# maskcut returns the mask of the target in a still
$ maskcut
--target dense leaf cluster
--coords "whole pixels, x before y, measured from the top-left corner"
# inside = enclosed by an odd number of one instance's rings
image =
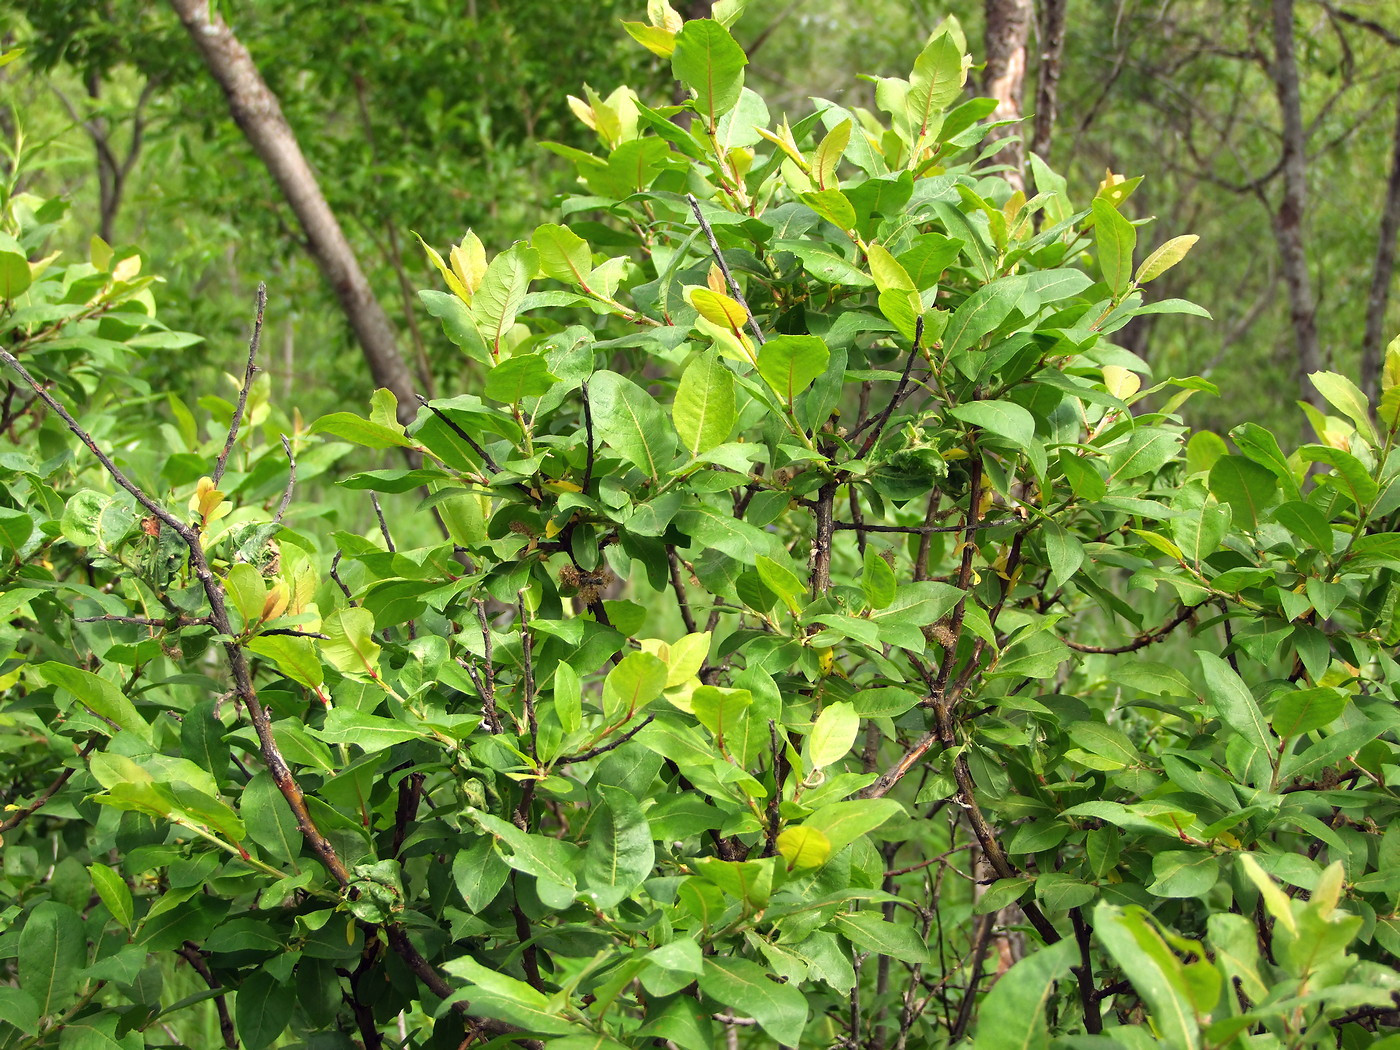
[[[1147,367],[1111,337],[1143,313],[1203,310],[1140,292],[1190,250],[1183,236],[1141,259],[1129,203],[1137,181],[1109,175],[1086,208],[1039,162],[1030,200],[984,165],[987,100],[958,104],[971,60],[955,21],[933,35],[907,77],[878,81],[878,115],[825,102],[791,125],[744,84],[745,56],[727,31],[734,4],[687,23],[658,1],[629,33],[671,64],[690,101],[652,108],[626,88],[575,103],[599,150],[567,150],[580,179],[560,218],[493,256],[473,234],[435,261],[445,289],[422,292],[423,304],[484,377],[477,392],[429,401],[408,428],[382,390],[366,416],[338,411],[305,427],[275,411],[250,356],[236,401],[167,402],[170,422],[116,410],[127,355],[188,340],[161,328],[137,266],[96,240],[86,263],[37,257],[58,207],[10,195],[0,245],[8,449],[0,459],[5,783],[0,1048],[189,1045],[457,1047],[476,1039],[578,1047],[928,1047],[973,1037],[979,1046],[1374,1046],[1384,1035],[1400,949],[1395,802],[1400,569],[1400,348],[1377,406],[1336,373],[1314,378],[1336,415],[1311,418],[1320,440],[1288,453],[1260,426],[1188,436],[1175,413],[1206,381],[1144,383]],[[340,482],[386,502],[377,536],[335,531],[293,488],[361,447],[387,459]],[[406,550],[394,538],[407,512],[435,517],[442,542]]]

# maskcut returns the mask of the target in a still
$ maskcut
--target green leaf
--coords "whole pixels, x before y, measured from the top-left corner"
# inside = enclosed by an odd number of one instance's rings
[[[1101,902],[1094,910],[1093,928],[1096,936],[1127,977],[1138,994],[1150,1008],[1150,1019],[1160,1038],[1168,1044],[1181,1050],[1200,1050],[1199,1027],[1183,965],[1149,922],[1141,908],[1123,909]]]
[[[692,709],[698,721],[708,729],[717,741],[723,742],[726,734],[733,728],[753,701],[751,690],[702,685],[691,694]]]
[[[613,721],[629,718],[657,698],[666,686],[668,671],[666,664],[655,655],[645,652],[631,652],[608,673],[603,685],[603,708],[606,716]]]
[[[889,606],[894,599],[897,589],[894,572],[890,565],[879,553],[873,543],[868,543],[864,551],[861,585],[868,606],[873,610],[880,610]]]
[[[1220,872],[1220,860],[1212,853],[1201,851],[1166,851],[1153,854],[1152,869],[1155,881],[1147,887],[1150,893],[1163,898],[1187,898],[1202,897],[1217,883]]]
[[[349,412],[334,412],[318,418],[309,429],[310,434],[324,433],[372,449],[384,449],[397,447],[412,448],[416,443],[402,433],[402,428],[395,428],[368,420]]]
[[[758,350],[757,367],[760,375],[772,390],[791,408],[795,398],[826,370],[830,355],[825,343],[819,337],[807,335],[780,335],[769,340]]]
[[[789,871],[802,870],[819,867],[826,863],[831,854],[831,844],[825,835],[817,829],[803,825],[787,827],[777,836],[776,845],[779,855],[786,861]]]
[[[588,243],[565,225],[545,224],[536,229],[531,238],[531,244],[537,254],[541,271],[548,277],[578,287],[585,287],[592,270],[592,254]]]
[[[622,788],[599,785],[597,790],[603,804],[589,827],[589,836],[584,855],[583,877],[589,895],[598,908],[613,909],[630,895],[651,873],[656,858],[649,824],[635,798]]]
[[[504,349],[502,341],[514,324],[516,316],[538,266],[538,254],[524,242],[519,242],[500,254],[491,261],[473,298],[470,311],[494,359],[499,359]]]
[[[553,687],[554,706],[555,712],[566,735],[576,732],[581,727],[581,701],[582,691],[581,682],[577,673],[568,662],[561,662],[555,672]]]
[[[1148,255],[1139,267],[1135,278],[1136,284],[1143,285],[1153,280],[1181,261],[1199,239],[1197,235],[1183,235],[1169,239]]]
[[[1372,443],[1378,441],[1371,419],[1369,403],[1360,389],[1348,378],[1335,372],[1319,371],[1310,374],[1309,378],[1318,391],[1332,406],[1352,420],[1359,434]]]
[[[371,715],[346,707],[337,707],[327,713],[323,728],[312,731],[314,735],[334,745],[355,745],[367,752],[377,751],[411,740],[432,738],[430,730],[414,726],[402,720]]]
[[[811,769],[821,769],[838,761],[847,755],[854,743],[859,727],[859,717],[850,703],[839,702],[828,704],[823,710],[814,724],[806,744],[806,760]]]
[[[747,58],[743,50],[721,24],[711,19],[699,19],[686,22],[677,34],[672,55],[672,69],[675,77],[694,93],[696,109],[710,129],[715,129],[719,119],[737,104],[741,95]]]
[[[224,740],[225,728],[214,714],[218,701],[210,699],[199,702],[186,713],[181,722],[180,733],[181,749],[184,756],[212,774],[217,784],[223,780],[229,764],[230,750],[228,743]]]
[[[613,372],[603,371],[595,373],[588,386],[595,429],[601,438],[621,455],[653,479],[659,479],[671,466],[675,453],[675,434],[663,409],[648,393],[631,381]]]
[[[381,648],[373,639],[374,618],[372,613],[361,607],[345,607],[334,612],[323,621],[323,631],[330,637],[320,643],[322,655],[336,669],[352,677],[377,677],[378,660]]]
[[[877,912],[859,911],[835,916],[831,924],[832,929],[846,937],[857,947],[909,963],[924,963],[928,961],[929,952],[921,937],[911,926],[884,920]]]
[[[824,219],[844,231],[853,230],[857,220],[856,212],[849,200],[839,189],[832,188],[819,191],[799,194],[799,199]]]
[[[469,910],[477,914],[490,906],[500,892],[510,873],[510,866],[500,857],[491,838],[480,838],[468,849],[460,851],[454,859],[452,867],[453,878]]]
[[[907,122],[913,154],[917,152],[926,139],[938,132],[942,125],[942,114],[962,93],[970,63],[951,31],[945,26],[929,41],[915,61],[910,78],[903,116]]]
[[[243,789],[238,810],[245,824],[248,837],[278,863],[288,863],[296,870],[303,840],[296,819],[284,797],[269,773],[257,772]]]
[[[1110,290],[1116,301],[1124,295],[1132,283],[1132,262],[1136,241],[1136,229],[1106,198],[1098,197],[1093,202],[1094,232],[1100,266]]]
[[[1333,687],[1314,687],[1285,693],[1277,702],[1271,722],[1274,730],[1280,738],[1286,739],[1328,726],[1339,717],[1346,708],[1348,695],[1344,690]]]
[[[96,892],[115,920],[124,928],[131,932],[134,928],[134,906],[130,888],[122,876],[111,868],[103,864],[93,863],[87,868]]]
[[[760,554],[755,560],[755,567],[760,578],[767,587],[782,600],[795,615],[800,611],[800,598],[804,596],[806,588],[801,579],[791,570],[773,559]]]
[[[959,305],[947,322],[943,337],[944,349],[949,358],[972,346],[989,333],[999,328],[1015,309],[1023,291],[1024,282],[1018,277],[996,279],[984,285]]]
[[[33,532],[34,520],[30,515],[21,511],[8,508],[0,508],[0,550],[7,550],[15,554],[19,552],[25,542]]]
[[[153,742],[152,727],[141,717],[131,702],[114,683],[91,672],[49,660],[36,668],[44,680],[69,692],[83,705],[103,719],[114,724],[119,728],[130,732],[148,744]]]
[[[1379,493],[1379,487],[1366,468],[1356,457],[1347,452],[1326,445],[1310,444],[1301,447],[1297,452],[1306,461],[1325,463],[1334,468],[1336,475],[1330,475],[1340,482],[1338,488],[1349,495],[1358,508],[1365,509],[1374,501]]]
[[[1244,525],[1252,531],[1257,530],[1266,509],[1273,501],[1278,489],[1279,480],[1273,471],[1242,455],[1225,455],[1218,459],[1210,469],[1207,486],[1216,498],[1231,507],[1234,521]]]
[[[1023,958],[998,980],[980,1006],[979,1013],[981,1020],[976,1029],[973,1050],[1048,1050],[1050,1039],[1046,1010],[1049,1000],[1054,996],[1057,982],[1068,974],[1077,957],[1074,942],[1066,939]]]
[[[246,649],[269,660],[288,678],[307,688],[315,689],[324,683],[324,668],[314,646],[312,639],[285,635],[273,635],[263,634],[246,643]]]
[[[537,397],[548,392],[559,379],[550,372],[542,356],[535,354],[521,354],[505,359],[490,370],[485,379],[483,390],[486,397],[505,404],[518,404],[524,397]]]
[[[18,979],[21,987],[37,1005],[42,1016],[58,1014],[71,1003],[77,991],[80,968],[86,963],[87,945],[82,919],[72,907],[55,901],[45,901],[35,906],[23,921],[19,931],[17,950]]]
[[[1259,707],[1246,684],[1224,659],[1204,651],[1197,651],[1205,676],[1207,697],[1211,702],[1222,721],[1254,746],[1262,750],[1270,750],[1270,733]]]
[[[1051,582],[1057,588],[1062,586],[1078,572],[1083,563],[1085,555],[1084,547],[1080,540],[1061,525],[1052,521],[1048,521],[1041,526],[1051,571]]]
[[[699,979],[700,990],[721,1007],[755,1019],[764,1031],[780,1044],[794,1047],[800,1044],[808,1013],[807,1000],[801,989],[792,984],[779,983],[755,963],[742,959],[712,956],[704,959],[704,970]]]
[[[874,799],[862,799],[834,802],[821,807],[805,819],[804,824],[823,833],[831,844],[832,854],[837,853],[856,839],[876,829],[897,815],[904,814],[903,806],[895,800],[884,798]]]
[[[296,1004],[297,995],[295,986],[264,971],[258,971],[247,977],[239,988],[236,998],[235,1011],[238,1034],[246,1050],[260,1050],[273,1044],[289,1024]]]
[[[693,458],[727,441],[737,420],[733,374],[720,360],[717,351],[710,350],[697,356],[686,369],[678,385],[672,411],[673,422],[686,452]]]
[[[31,268],[24,255],[16,252],[8,251],[0,251],[0,299],[13,300],[24,294],[30,287],[32,280]]]
[[[1026,448],[1035,440],[1035,417],[1025,408],[1012,402],[997,400],[971,401],[954,407],[949,411],[955,418],[1005,438],[1019,447]]]

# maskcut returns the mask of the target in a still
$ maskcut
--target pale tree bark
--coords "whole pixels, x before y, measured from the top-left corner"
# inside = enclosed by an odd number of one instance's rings
[[[1361,365],[1362,390],[1374,401],[1379,395],[1383,353],[1386,340],[1385,324],[1391,288],[1395,272],[1397,238],[1400,234],[1400,91],[1396,93],[1396,121],[1392,139],[1391,165],[1367,304],[1366,321],[1362,344]]]
[[[1282,147],[1280,169],[1283,185],[1282,198],[1277,209],[1271,212],[1273,231],[1280,254],[1297,354],[1296,370],[1302,399],[1312,404],[1321,406],[1320,398],[1307,376],[1321,368],[1321,356],[1315,317],[1316,303],[1309,273],[1304,237],[1307,191],[1306,131],[1303,120],[1295,49],[1293,0],[1272,0],[1273,59],[1269,71],[1281,113]]]
[[[1037,7],[1038,56],[1035,103],[1031,151],[1048,162],[1058,106],[1058,91],[1064,43],[1067,0],[1039,0]]]
[[[418,407],[412,373],[400,353],[395,330],[372,291],[355,254],[318,185],[276,98],[261,76],[251,56],[228,25],[216,13],[211,20],[208,0],[169,0],[172,7],[187,30],[209,70],[224,91],[233,118],[270,172],[306,235],[310,253],[333,290],[357,338],[375,384],[390,390],[397,396],[399,420],[405,424],[415,417]]]
[[[984,47],[986,58],[983,92],[998,103],[991,117],[995,120],[1020,120],[1023,115],[1024,80],[1027,62],[1027,44],[1032,15],[1032,0],[985,0],[985,26]],[[1006,146],[995,155],[994,162],[1008,166],[1004,176],[1014,189],[1024,190],[1025,148],[1018,129],[1000,129],[992,134],[1009,139]]]

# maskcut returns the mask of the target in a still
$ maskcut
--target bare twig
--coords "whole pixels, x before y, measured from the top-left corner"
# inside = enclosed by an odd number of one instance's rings
[[[277,524],[281,524],[292,499],[296,481],[296,462],[290,442],[286,435],[281,435],[281,442],[289,464],[289,472],[287,485],[273,520]]]
[[[765,338],[737,282],[724,259],[720,248],[711,226],[702,214],[699,203],[693,194],[687,194],[687,200],[700,226],[706,237],[714,257],[734,298],[745,311],[750,329],[753,333],[758,344],[763,345]]]
[[[396,548],[390,532],[378,498],[376,493],[370,492],[370,498],[381,532],[386,544],[387,550],[391,553],[396,553]]]
[[[252,332],[249,342],[248,356],[243,380],[225,444],[217,460],[211,478],[216,487],[225,472],[227,460],[236,441],[246,406],[251,386],[257,369],[256,358],[259,349],[267,297],[265,284],[260,282],[255,295],[255,315]]]
[[[621,736],[607,744],[596,747],[579,754],[556,760],[555,765],[565,765],[589,760],[616,749],[630,740],[654,720],[654,716],[649,715],[644,720]]]
[[[481,459],[484,466],[493,473],[500,473],[500,467],[489,453],[459,425],[448,417],[443,411],[431,404],[427,398],[420,395],[415,395],[418,401],[431,412],[470,447]]]
[[[1083,653],[1115,655],[1136,651],[1162,640],[1192,615],[1197,607],[1184,605],[1175,615],[1160,627],[1153,631],[1138,635],[1133,641],[1120,646],[1108,647],[1091,646],[1065,639],[1066,644],[1072,649]]]
[[[330,577],[336,584],[352,607],[356,604],[351,591],[338,574],[338,569],[343,553],[341,550],[337,550],[333,558],[329,573]]]
[[[914,361],[920,356],[924,327],[924,320],[921,314],[916,320],[914,340],[907,356],[903,372],[895,391],[890,400],[875,421],[873,430],[867,438],[859,451],[857,458],[863,458],[875,445],[895,408],[902,402],[906,394]]]
[[[670,581],[685,625],[688,633],[693,634],[697,632],[697,624],[687,598],[683,579],[681,573],[680,559],[672,545],[666,547],[670,572]]]

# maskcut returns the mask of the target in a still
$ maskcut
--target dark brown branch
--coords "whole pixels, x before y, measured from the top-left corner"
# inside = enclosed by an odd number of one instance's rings
[[[745,311],[750,329],[759,345],[765,343],[765,338],[737,282],[724,259],[719,245],[710,225],[702,214],[698,200],[691,194],[687,194],[687,200],[709,244],[712,254],[724,277],[733,297]]]
[[[839,484],[833,479],[827,481],[818,492],[815,508],[815,532],[812,544],[811,558],[810,585],[814,599],[818,599],[830,589],[830,570],[834,529],[834,499]]]
[[[1083,917],[1081,908],[1075,907],[1069,912],[1080,954],[1080,965],[1070,968],[1075,975],[1085,1020],[1085,1028],[1089,1034],[1100,1034],[1103,1026],[1094,980],[1092,959],[1090,951],[1090,939],[1092,929]]]
[[[914,362],[921,352],[921,347],[924,330],[924,320],[921,314],[916,320],[914,339],[908,354],[902,374],[893,396],[876,419],[873,430],[860,449],[857,458],[863,458],[875,445],[894,410],[902,401],[906,395]],[[855,431],[858,435],[860,428]]]
[[[416,395],[418,401],[431,412],[470,447],[481,459],[484,466],[493,473],[500,473],[500,467],[489,453],[459,425],[448,417],[443,411],[431,404],[429,400],[421,395]]]
[[[682,618],[688,633],[693,634],[697,632],[697,625],[686,595],[684,583],[681,573],[680,559],[672,545],[666,547],[670,572],[670,582],[678,603]]]
[[[1083,653],[1115,655],[1136,651],[1162,640],[1192,615],[1196,607],[1184,605],[1175,615],[1160,627],[1148,633],[1138,635],[1133,641],[1120,646],[1110,647],[1091,646],[1065,639],[1065,643],[1072,649]]]
[[[617,739],[607,744],[599,746],[582,753],[557,760],[555,765],[565,765],[589,760],[616,749],[633,738],[644,728],[653,721],[654,716],[649,715],[644,720]]]
[[[338,574],[338,567],[343,554],[342,550],[337,550],[333,558],[329,573],[330,577],[336,584],[352,607],[356,604],[351,591]]]
[[[29,805],[16,810],[0,822],[0,836],[16,827],[35,812],[42,808],[57,792],[61,790],[76,771],[76,767],[65,767],[53,782]],[[98,738],[93,736],[79,753],[77,757],[80,761],[84,760],[96,746]]]
[[[213,996],[221,1033],[226,1050],[238,1050],[239,1045],[233,1020],[227,1007],[226,996],[222,993],[223,985],[212,972],[197,945],[190,941],[186,941],[177,950],[177,954],[181,956],[202,979],[210,990],[219,993]]]
[[[483,710],[485,721],[493,733],[500,733],[502,726],[495,701],[495,678],[493,662],[493,642],[489,621],[486,614],[484,602],[478,599],[474,603],[483,640],[483,680],[477,683],[482,692]]]
[[[252,332],[249,342],[248,356],[243,380],[225,444],[217,460],[211,478],[216,488],[224,473],[228,458],[236,441],[253,381],[257,371],[256,358],[259,348],[267,298],[265,284],[259,282],[255,296],[255,314]]]

